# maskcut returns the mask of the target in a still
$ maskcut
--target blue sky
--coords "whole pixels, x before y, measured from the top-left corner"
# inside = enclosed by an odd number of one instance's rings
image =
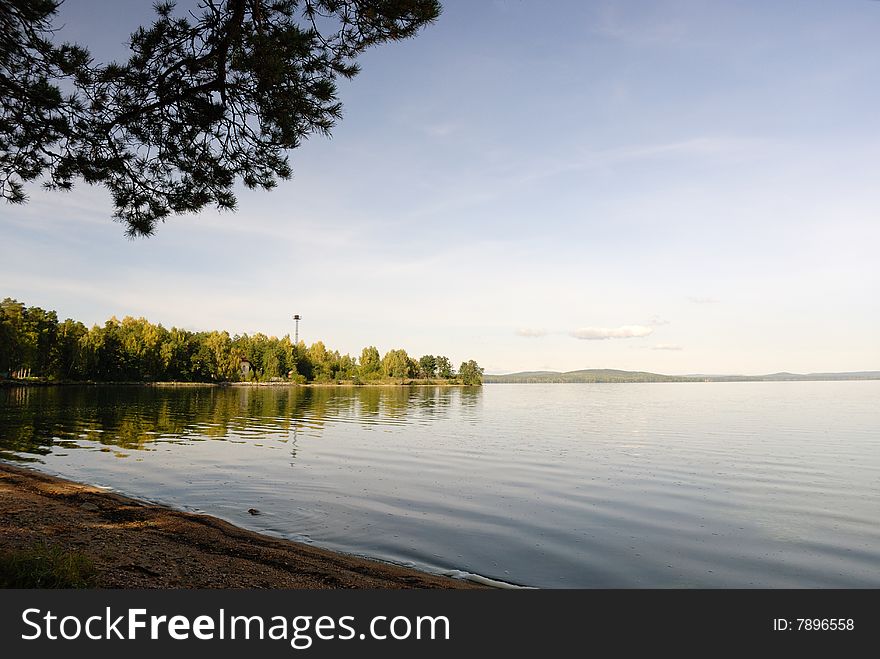
[[[447,0],[440,21],[410,41],[379,47],[362,57],[363,73],[339,86],[345,114],[330,140],[316,136],[291,154],[295,177],[270,193],[241,190],[238,213],[172,217],[149,239],[126,240],[104,190],[81,184],[69,195],[34,190],[26,207],[0,206],[0,293],[94,324],[112,315],[143,316],[171,327],[292,334],[292,313],[302,314],[301,336],[357,355],[365,344],[477,360],[489,373],[537,369],[619,368],[674,373],[746,373],[880,369],[879,185],[880,2],[850,0],[555,2]],[[75,1],[64,5],[64,37],[89,45],[97,59],[121,58],[124,36],[150,17],[148,3]]]

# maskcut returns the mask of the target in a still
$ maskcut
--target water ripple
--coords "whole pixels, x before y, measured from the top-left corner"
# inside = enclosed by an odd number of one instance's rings
[[[74,387],[0,391],[0,459],[36,460],[42,469],[181,508],[214,514],[255,530],[446,573],[473,574],[510,584],[554,587],[880,587],[880,532],[875,522],[880,503],[880,382],[780,383],[486,386],[482,391],[450,388],[152,388]],[[247,508],[258,508],[263,514],[253,518]]]

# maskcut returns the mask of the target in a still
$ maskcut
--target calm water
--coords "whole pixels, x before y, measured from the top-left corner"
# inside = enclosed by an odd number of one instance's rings
[[[250,528],[345,551],[443,572],[467,572],[519,584],[546,587],[880,587],[880,382],[570,385],[486,385],[482,390],[447,388],[192,388],[88,387],[0,389],[0,460],[29,461],[41,470],[185,509],[213,514]]]

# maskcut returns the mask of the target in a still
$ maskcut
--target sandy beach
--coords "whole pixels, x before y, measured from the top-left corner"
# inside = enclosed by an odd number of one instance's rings
[[[343,554],[252,532],[210,516],[181,512],[12,465],[0,463],[0,551],[22,549],[44,541],[87,556],[97,569],[96,587],[103,588],[292,588],[315,589],[352,588],[479,588],[475,584]]]

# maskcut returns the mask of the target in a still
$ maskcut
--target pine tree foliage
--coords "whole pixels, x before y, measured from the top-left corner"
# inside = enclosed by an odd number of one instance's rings
[[[116,218],[125,224],[130,235],[148,235],[170,215],[197,211],[207,206],[234,210],[236,180],[251,188],[271,189],[292,174],[287,152],[314,133],[328,135],[341,114],[336,82],[358,73],[357,57],[371,46],[409,38],[440,15],[438,0],[200,0],[198,12],[178,12],[172,2],[156,3],[156,21],[130,35],[128,61],[96,65],[84,47],[70,44],[57,45],[52,24],[61,0],[0,0],[0,195],[13,204],[26,201],[24,184],[43,177],[49,189],[70,189],[77,179],[106,187],[112,196]]]

